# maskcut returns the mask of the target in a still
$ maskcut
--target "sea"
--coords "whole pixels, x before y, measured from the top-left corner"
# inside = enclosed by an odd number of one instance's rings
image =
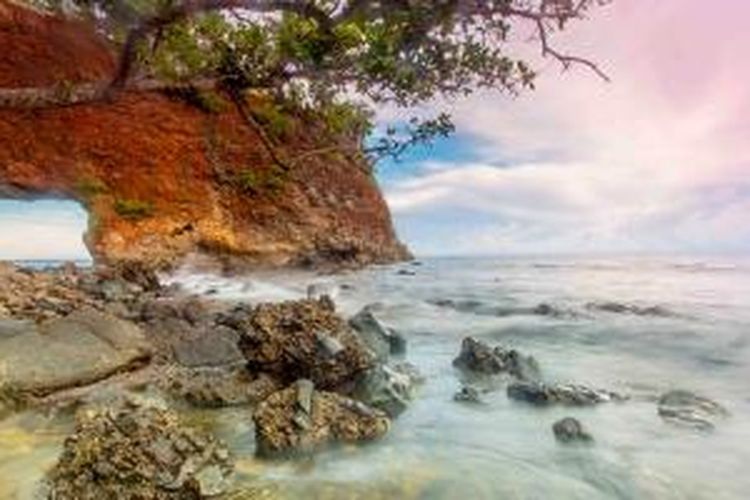
[[[745,500],[750,496],[750,258],[702,256],[540,256],[483,258],[438,258],[330,275],[301,272],[265,272],[236,277],[182,269],[164,279],[215,299],[255,303],[303,298],[312,284],[332,295],[341,314],[351,315],[369,304],[382,322],[402,333],[408,341],[407,358],[426,378],[410,408],[395,421],[387,437],[369,445],[332,448],[307,459],[269,462],[255,459],[251,413],[247,408],[188,412],[187,418],[207,425],[229,444],[237,461],[237,484],[262,498],[349,499],[604,499]],[[537,407],[508,399],[503,383],[482,395],[483,404],[467,405],[452,400],[462,381],[452,364],[466,335],[536,357],[546,382],[582,384],[627,394],[630,400],[587,407]],[[32,498],[38,481],[53,463],[73,425],[72,417],[26,412],[0,421],[0,498]],[[714,430],[699,430],[664,421],[656,410],[659,396],[676,389],[691,391],[725,406],[730,416],[717,421]],[[567,416],[578,418],[595,440],[588,445],[567,445],[556,441],[550,426]]]

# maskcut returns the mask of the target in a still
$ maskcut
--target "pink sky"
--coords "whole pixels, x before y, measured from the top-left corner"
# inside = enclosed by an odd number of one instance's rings
[[[543,60],[538,90],[512,100],[487,92],[455,106],[453,112],[461,133],[482,143],[478,161],[449,163],[437,158],[423,166],[419,176],[387,184],[387,195],[406,240],[423,253],[443,253],[439,234],[459,234],[458,248],[452,243],[450,249],[462,253],[600,250],[750,250],[750,60],[746,52],[750,46],[750,2],[739,0],[619,0],[595,13],[588,22],[576,25],[554,41],[558,47],[597,60],[614,81],[607,85],[582,67],[561,75],[557,63]],[[451,218],[450,211],[472,215]]]

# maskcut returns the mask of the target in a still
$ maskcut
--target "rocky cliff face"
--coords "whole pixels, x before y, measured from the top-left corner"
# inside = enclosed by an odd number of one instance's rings
[[[409,252],[397,241],[386,205],[365,162],[331,145],[353,145],[356,139],[331,136],[321,121],[303,114],[279,116],[272,106],[273,140],[286,160],[283,168],[271,156],[255,129],[219,94],[210,94],[210,100],[166,92],[131,91],[105,102],[24,109],[0,106],[0,197],[26,198],[55,197],[80,201],[89,211],[90,223],[85,239],[93,256],[100,261],[140,260],[156,266],[173,266],[192,253],[231,258],[253,265],[360,264],[405,259]],[[0,88],[57,87],[63,94],[70,85],[105,79],[112,73],[113,59],[109,48],[84,24],[47,17],[0,1]],[[248,104],[268,115],[270,104],[258,96]]]

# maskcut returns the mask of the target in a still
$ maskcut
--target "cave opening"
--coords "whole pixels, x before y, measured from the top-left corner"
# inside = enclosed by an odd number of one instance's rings
[[[83,236],[86,231],[88,222],[88,214],[82,205],[74,201],[66,200],[36,200],[32,201],[0,199],[0,260],[5,260],[47,266],[68,261],[74,261],[80,264],[90,264],[92,259],[83,241]]]

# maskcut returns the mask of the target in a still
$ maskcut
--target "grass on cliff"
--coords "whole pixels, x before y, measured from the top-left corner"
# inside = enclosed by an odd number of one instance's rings
[[[247,168],[243,170],[237,175],[236,182],[240,190],[247,193],[255,195],[266,194],[277,194],[282,190],[286,182],[287,174],[281,169],[277,167],[273,167],[263,170]]]
[[[114,210],[122,218],[130,220],[140,220],[152,216],[154,211],[153,206],[150,202],[134,199],[117,199],[114,204]]]
[[[88,200],[98,195],[106,193],[108,189],[104,183],[98,179],[89,177],[83,177],[78,179],[75,185],[75,191],[82,197],[87,200]]]

